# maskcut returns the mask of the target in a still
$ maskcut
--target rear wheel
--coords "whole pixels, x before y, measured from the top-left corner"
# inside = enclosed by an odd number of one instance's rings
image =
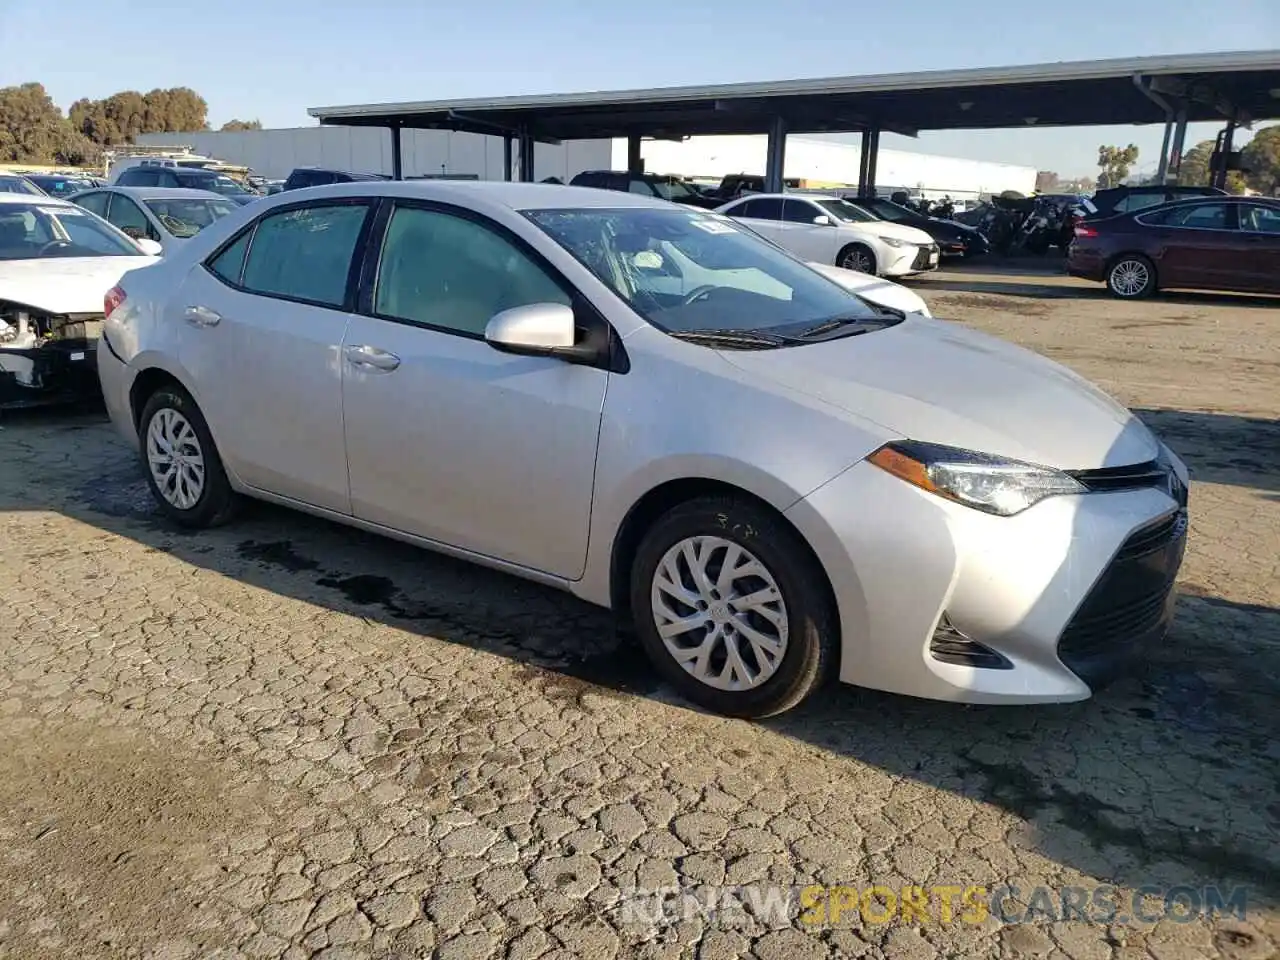
[[[1135,254],[1127,254],[1115,259],[1107,271],[1106,284],[1112,295],[1127,299],[1138,299],[1150,296],[1156,289],[1156,271],[1153,263],[1146,257]]]
[[[832,606],[824,590],[825,576],[797,534],[774,512],[749,500],[708,496],[677,506],[657,521],[641,541],[632,570],[631,599],[638,634],[655,666],[690,700],[718,713],[747,718],[765,718],[793,708],[821,683],[835,657],[837,634]]]
[[[849,245],[842,249],[837,257],[836,265],[842,268],[853,270],[875,276],[877,269],[875,254],[870,248],[862,244],[855,244]]]
[[[177,524],[192,528],[212,527],[224,523],[233,515],[236,500],[204,417],[189,394],[176,384],[160,387],[146,402],[139,422],[140,447],[148,485],[164,513]]]

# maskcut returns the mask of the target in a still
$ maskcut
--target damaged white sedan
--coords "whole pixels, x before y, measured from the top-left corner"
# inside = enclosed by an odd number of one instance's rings
[[[27,406],[93,398],[100,394],[96,370],[96,350],[104,311],[104,297],[127,271],[156,262],[159,246],[150,241],[135,241],[99,217],[71,203],[48,197],[0,193],[0,407]]]

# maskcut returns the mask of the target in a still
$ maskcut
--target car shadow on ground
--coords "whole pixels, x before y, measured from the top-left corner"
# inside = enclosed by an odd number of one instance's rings
[[[966,707],[834,686],[787,715],[763,723],[770,730],[836,756],[1016,814],[1026,822],[1015,845],[1081,873],[1120,885],[1247,887],[1250,910],[1280,905],[1280,797],[1280,713],[1274,709],[1274,678],[1280,675],[1280,609],[1232,602],[1191,587],[1183,592],[1173,633],[1139,673],[1083,703],[1032,707]],[[157,513],[136,460],[98,416],[64,423],[40,417],[24,418],[30,428],[0,434],[0,449],[18,456],[50,439],[93,456],[50,456],[40,482],[0,491],[0,511],[54,510],[244,584],[414,633],[502,655],[520,664],[525,678],[572,709],[587,696],[647,697],[691,709],[663,685],[634,642],[606,612],[551,589],[282,508],[253,503],[228,527],[196,534],[171,527]],[[894,814],[913,821],[909,808]]]
[[[1162,409],[1136,408],[1133,412],[1182,457],[1195,481],[1244,487],[1270,492],[1280,491],[1280,420],[1203,412]]]

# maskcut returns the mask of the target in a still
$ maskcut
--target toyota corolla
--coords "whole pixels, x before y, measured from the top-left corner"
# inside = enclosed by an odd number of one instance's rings
[[[720,215],[637,196],[554,185],[439,181],[358,183],[293,191],[260,201],[214,223],[157,264],[131,272],[108,295],[99,367],[107,405],[122,434],[136,445],[158,504],[175,522],[197,528],[229,521],[241,496],[270,500],[554,585],[624,616],[659,670],[692,701],[723,713],[756,718],[790,709],[828,678],[899,693],[966,702],[1019,703],[1083,700],[1166,632],[1185,538],[1187,473],[1183,463],[1126,409],[1065,368],[1030,352],[965,328],[871,303]]]

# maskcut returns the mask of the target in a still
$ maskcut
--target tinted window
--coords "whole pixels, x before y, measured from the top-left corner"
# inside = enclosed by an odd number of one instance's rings
[[[580,186],[597,188],[602,185],[603,177],[601,174],[594,172],[583,172],[572,179],[571,184]]]
[[[436,211],[404,207],[395,210],[388,226],[378,273],[374,307],[375,313],[480,336],[493,315],[511,307],[548,302],[570,304],[570,298],[538,264],[503,236],[474,221]]]
[[[1273,234],[1280,234],[1280,208],[1270,207],[1252,204],[1245,204],[1238,208],[1241,229],[1246,231]]]
[[[343,305],[352,257],[367,210],[366,205],[347,205],[305,207],[272,214],[259,221],[243,270],[242,285],[253,292],[308,301],[335,307]]]
[[[250,229],[243,232],[239,237],[212,260],[208,264],[209,269],[222,278],[236,285],[240,284],[245,254],[254,230]]]
[[[107,219],[112,223],[126,233],[136,238],[144,237],[159,240],[157,233],[136,203],[131,199],[121,194],[112,195]]]
[[[1193,205],[1173,208],[1163,213],[1162,224],[1166,226],[1208,229],[1227,229],[1227,204],[1217,203]]]
[[[746,202],[749,206],[750,213],[740,213],[736,208],[730,215],[747,216],[755,219],[770,220],[780,220],[782,213],[782,200],[777,198],[757,198]]]
[[[117,185],[130,186],[158,186],[160,182],[160,171],[144,169],[139,167],[125,171],[117,181]]]
[[[1165,195],[1160,193],[1133,193],[1122,198],[1115,204],[1114,209],[1117,213],[1131,212],[1158,205],[1166,202]]]
[[[76,197],[74,201],[76,204],[96,214],[105,218],[107,203],[109,198],[109,194],[102,192],[91,192]]]
[[[159,185],[168,188],[176,188],[185,186],[200,187],[204,185],[200,180],[188,180],[185,176],[180,176],[171,171],[161,171],[159,174]]]
[[[655,196],[655,191],[652,185],[646,180],[636,178],[628,180],[627,187],[628,192],[648,196]]]
[[[782,207],[782,219],[789,222],[812,224],[814,218],[820,215],[820,211],[805,201],[791,200],[785,200]]]

